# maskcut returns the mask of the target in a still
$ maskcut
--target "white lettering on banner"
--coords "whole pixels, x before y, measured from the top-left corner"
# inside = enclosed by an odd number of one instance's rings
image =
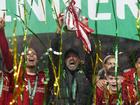
[[[103,11],[102,13],[98,11],[97,16],[96,18],[97,5],[98,1],[99,1],[100,6],[108,6],[107,4],[111,3],[113,1],[108,0],[87,0],[88,16],[90,19],[95,20],[111,20],[111,17],[112,13],[106,12]],[[138,10],[136,3],[137,3],[137,0],[116,0],[115,3],[115,7],[116,15],[118,19],[122,19],[122,20],[126,19],[126,11],[132,12],[131,13],[136,19]],[[26,0],[26,3],[27,1],[29,7],[32,8],[32,12],[35,14],[36,18],[40,21],[45,21],[46,19],[46,10],[51,8],[46,7],[46,0],[33,0],[33,4],[31,7],[31,0]],[[24,6],[24,0],[19,0],[15,0],[16,5],[16,9],[15,14],[20,15],[22,19],[24,19],[24,9],[23,4]],[[4,11],[1,10],[9,10],[8,13],[10,14],[11,13],[12,15],[11,11],[6,5],[6,0],[1,0],[0,7],[0,17],[2,17]],[[60,14],[60,5],[62,1],[67,7],[67,5],[66,1],[69,1],[67,0],[53,0],[55,3],[56,9],[58,14],[59,12]],[[84,10],[81,6],[82,0],[75,0],[76,2],[76,6]],[[12,21],[11,16],[10,16],[6,14],[6,18],[5,16],[7,22],[11,22]],[[41,1],[43,1],[43,6],[41,2]],[[104,4],[102,5],[100,5],[100,4]],[[111,10],[113,9],[111,8],[110,8]],[[5,11],[6,12],[7,14],[7,11]],[[18,2],[20,1],[20,3]],[[19,13],[20,10],[20,14]],[[14,3],[14,0],[13,1]],[[126,8],[127,7],[129,8]]]
[[[36,0],[38,1],[38,6],[37,3],[36,4],[35,0],[33,0],[33,1],[32,9],[35,14],[40,21],[45,21],[46,20],[46,16],[44,15],[46,15],[46,11],[45,6],[46,8],[45,4],[46,6],[46,0]],[[32,0],[27,0],[30,6],[31,6],[31,2]],[[43,11],[44,8],[45,11]],[[43,3],[40,2],[42,1]],[[44,14],[44,12],[45,12],[45,13]]]
[[[34,1],[36,0],[33,0],[33,4],[31,6],[31,0],[27,0],[27,1],[29,5],[32,9],[32,10],[36,16],[39,21],[45,21],[46,19],[46,15],[45,17],[46,13],[46,8],[45,10],[46,5],[45,7],[46,3],[45,0],[42,0],[43,3],[41,3],[41,0],[38,0],[38,4]],[[24,1],[22,0],[19,1],[21,2],[19,3],[18,2],[19,0],[16,0],[17,6],[17,14],[19,15],[20,14],[21,18],[24,19],[24,9],[23,4],[24,6]],[[19,5],[18,7],[18,3]],[[20,10],[20,13],[19,12]]]
[[[97,9],[96,11],[97,7],[98,0],[88,0],[88,14],[90,19],[95,20],[110,20],[111,18],[111,13],[97,13],[97,17],[96,18],[96,13]],[[106,0],[99,0],[99,3],[107,3],[110,1]]]
[[[137,17],[137,13],[138,9],[136,4],[137,2],[137,0],[116,0],[116,7],[115,5],[116,9],[116,14],[119,20],[120,19],[125,19],[125,15],[126,11],[125,6],[128,6],[130,10],[134,17]],[[88,14],[90,19],[95,20],[95,19],[98,20],[110,20],[111,18],[111,14],[109,13],[97,13],[97,18],[96,15],[96,9],[98,1],[99,0],[92,1],[94,0],[88,0]],[[106,3],[109,1],[107,0],[100,0],[99,4],[100,3]],[[92,7],[93,9],[90,8]]]
[[[127,5],[130,9],[132,13],[134,16],[134,17],[138,17],[137,16],[138,9],[136,3],[137,5],[137,0],[116,0],[116,12],[119,19],[125,19],[125,9],[126,11],[125,6]]]
[[[0,4],[0,17],[3,17],[3,13],[5,12],[5,15],[6,13],[6,11],[1,11],[4,10],[6,10],[6,0],[2,0],[2,2]],[[10,20],[11,22],[11,16],[7,16],[7,14],[5,17],[5,20],[9,22]]]

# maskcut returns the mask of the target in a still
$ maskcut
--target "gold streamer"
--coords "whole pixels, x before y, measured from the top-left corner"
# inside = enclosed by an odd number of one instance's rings
[[[16,33],[15,35],[16,31],[16,27],[17,21],[15,21],[14,29],[13,34],[13,43],[14,57],[14,74],[15,86],[13,94],[13,98],[11,102],[10,101],[10,105],[14,105],[17,101],[17,99],[21,93],[23,89],[24,85],[20,85],[23,83],[20,84],[18,83],[20,72],[23,59],[23,54],[20,55],[19,65],[18,63],[17,65],[17,44]],[[25,26],[25,28],[27,24],[27,20],[26,15],[27,17],[26,5],[24,5],[24,14]],[[27,32],[26,27],[24,31],[24,36],[23,41],[25,42],[27,38]],[[21,18],[20,8],[18,5],[19,11],[20,16]],[[18,0],[18,4],[20,5],[20,1],[22,0]],[[24,0],[24,4],[25,2],[25,0]]]
[[[59,95],[60,87],[60,78],[61,72],[60,74],[62,67],[61,69],[62,61],[62,55],[59,55],[59,65],[58,70],[58,74],[57,76],[55,65],[54,65],[52,61],[52,63],[55,80],[54,85],[54,95],[58,96]],[[57,9],[56,9],[54,1],[52,0],[52,2],[51,4],[50,0],[49,1],[49,2],[52,8],[54,14],[56,18],[56,21],[58,26],[61,30],[59,33],[61,38],[60,43],[60,47],[59,52],[62,52],[62,26],[61,28],[60,24],[58,20]]]
[[[49,54],[49,58],[51,61],[52,67],[54,75],[55,81],[53,85],[54,87],[54,95],[58,96],[60,88],[59,85],[59,78],[61,77],[57,76],[56,69],[56,68],[52,60],[52,58]]]
[[[12,40],[13,44],[13,48],[14,60],[13,58],[14,62],[13,67],[15,73],[14,74],[14,78],[16,78],[17,66],[17,43],[16,32],[16,28],[17,22],[18,21],[14,20],[14,24],[13,35],[13,42]]]
[[[100,54],[96,53],[96,60],[94,65],[93,63],[93,59],[92,62],[92,68],[94,68],[93,70],[94,72],[92,76],[92,82],[94,86],[93,93],[93,98],[94,102],[93,105],[96,105],[96,77],[95,73],[98,63],[98,62],[100,58],[99,59],[99,55]],[[94,66],[95,67],[93,67],[93,66]]]
[[[12,101],[10,102],[10,105],[14,105],[16,103],[16,101],[19,95],[21,94],[22,91],[24,86],[23,85],[19,86],[20,85],[20,83],[18,83],[19,75],[20,73],[22,62],[23,61],[23,55],[21,54],[20,58],[19,65],[18,65],[17,71],[14,73],[15,74],[15,88],[14,88],[14,93],[13,93],[14,95],[13,95],[14,97],[13,97]],[[17,90],[17,87],[20,91]],[[17,92],[18,91],[18,92]],[[18,93],[19,92],[19,93]]]
[[[15,82],[17,85],[17,83],[19,76],[20,71],[23,59],[23,55],[21,54],[19,63],[17,71],[17,77]]]
[[[58,96],[60,89],[60,78],[62,67],[62,55],[60,53],[59,58],[59,62],[58,75],[56,79],[57,85],[57,96]],[[61,37],[60,44],[60,51],[58,52],[62,52],[62,30],[61,28],[60,37]]]
[[[96,74],[96,70],[98,66],[99,62],[103,62],[101,58],[100,59],[101,55],[101,51],[102,51],[101,47],[101,43],[99,39],[97,37],[97,41],[95,43],[96,55],[96,59],[95,63],[94,63],[92,58],[91,57],[93,71],[92,79],[92,83],[94,87],[93,88],[93,103],[94,101],[93,105],[96,105],[96,83],[98,78],[97,78]]]

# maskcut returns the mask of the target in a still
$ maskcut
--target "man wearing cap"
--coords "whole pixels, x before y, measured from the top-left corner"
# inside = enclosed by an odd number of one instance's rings
[[[72,49],[67,50],[65,54],[64,55],[64,66],[60,79],[60,91],[59,95],[55,101],[55,104],[53,105],[90,105],[91,93],[91,86],[88,79],[87,78],[84,72],[84,68],[82,68],[83,64],[82,66],[80,58],[78,51],[75,51],[77,50],[70,48]]]

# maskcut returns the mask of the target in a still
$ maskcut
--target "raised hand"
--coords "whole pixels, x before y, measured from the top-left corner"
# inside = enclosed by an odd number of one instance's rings
[[[3,14],[3,19],[1,16],[0,19],[0,29],[3,29],[5,25],[5,14]]]
[[[63,27],[63,22],[64,14],[62,13],[60,13],[58,17],[58,24],[56,33],[60,33],[61,31],[62,25]]]

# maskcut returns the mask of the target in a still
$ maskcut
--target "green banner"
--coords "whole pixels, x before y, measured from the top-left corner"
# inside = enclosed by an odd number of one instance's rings
[[[74,0],[76,1],[76,5],[81,9],[81,15],[89,18],[89,25],[92,29],[97,30],[97,34],[110,35],[116,35],[116,33],[121,37],[132,39],[139,40],[138,33],[136,29],[136,18],[138,17],[138,13],[137,0]],[[0,17],[2,17],[4,11],[6,14],[5,18],[6,22],[6,33],[8,37],[11,37],[13,33],[13,30],[16,29],[16,34],[19,35],[23,35],[24,33],[24,27],[25,25],[32,30],[35,34],[42,33],[54,33],[56,30],[57,25],[53,16],[54,13],[53,13],[51,4],[50,4],[49,0],[5,0],[1,0],[0,7]],[[62,12],[64,12],[65,9],[67,4],[67,0],[50,0],[55,5],[57,13]],[[14,22],[14,20],[16,19],[17,24],[15,27]],[[97,27],[95,27],[95,20],[97,23]],[[29,33],[27,34],[32,34],[28,31]],[[117,31],[116,28],[116,24],[117,26]],[[112,4],[113,1],[113,6]]]

